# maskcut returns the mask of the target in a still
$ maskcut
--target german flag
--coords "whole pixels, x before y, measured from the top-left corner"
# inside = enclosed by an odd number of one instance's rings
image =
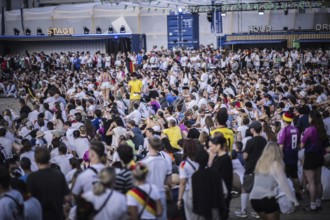
[[[149,199],[148,198],[148,194],[139,188],[136,187],[129,191],[127,194],[132,196],[134,198],[143,206],[147,205],[146,206],[146,210],[153,215],[156,216],[156,201],[151,198],[149,194]],[[145,203],[148,202],[147,204]]]

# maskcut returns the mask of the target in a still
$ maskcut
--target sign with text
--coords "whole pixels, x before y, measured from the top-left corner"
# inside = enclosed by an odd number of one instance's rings
[[[271,26],[267,25],[263,26],[249,26],[248,29],[249,27],[249,32],[253,33],[262,32],[271,32],[272,28]]]
[[[74,28],[52,28],[52,27],[47,30],[49,31],[47,31],[49,36],[60,35],[73,35],[74,33]]]

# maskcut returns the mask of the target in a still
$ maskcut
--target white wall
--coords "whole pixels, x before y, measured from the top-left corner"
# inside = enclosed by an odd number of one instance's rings
[[[240,12],[235,12],[227,13],[227,16],[223,17],[223,30],[224,34],[228,34],[242,32],[248,32],[251,25],[258,26],[270,25],[272,28],[272,30],[283,30],[284,27],[288,27],[288,29],[297,29],[301,26],[301,29],[315,29],[316,24],[329,24],[330,20],[329,9],[306,9],[304,14],[300,14],[297,10],[293,9],[288,11],[288,15],[285,15],[283,10],[271,11],[265,11],[265,15],[259,15],[256,11]],[[240,13],[240,19],[238,19],[238,13]]]
[[[89,27],[91,33],[95,33],[95,29],[97,25],[101,27],[104,33],[111,23],[117,19],[123,17],[132,31],[132,33],[144,33],[147,37],[147,49],[150,50],[154,45],[167,47],[167,21],[168,9],[164,13],[162,9],[154,10],[140,9],[138,6],[134,11],[131,5],[125,10],[123,5],[115,6],[108,4],[101,5],[95,4],[73,5],[69,5],[29,9],[24,9],[24,19],[25,27],[29,27],[35,35],[37,27],[41,27],[45,33],[49,27],[75,27],[75,34],[83,34],[83,26]],[[306,13],[300,14],[295,10],[289,10],[289,14],[285,16],[283,10],[275,11],[266,11],[265,15],[261,16],[256,12],[237,12],[227,13],[227,16],[223,17],[223,34],[215,34],[210,32],[210,24],[207,19],[205,13],[199,15],[199,28],[200,44],[208,44],[212,43],[216,46],[216,35],[230,34],[240,32],[247,32],[250,25],[260,26],[265,25],[270,25],[273,30],[283,30],[283,27],[288,27],[289,29],[301,27],[301,29],[314,29],[316,24],[330,23],[329,9],[306,9]],[[13,28],[15,27],[21,30],[22,35],[20,16],[19,10],[15,10],[6,12],[6,35],[13,35]],[[237,18],[240,13],[240,19]]]

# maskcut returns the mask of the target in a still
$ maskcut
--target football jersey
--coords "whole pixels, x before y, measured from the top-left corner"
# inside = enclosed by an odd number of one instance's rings
[[[227,145],[229,149],[228,148],[229,154],[230,156],[232,151],[234,140],[234,134],[233,130],[229,129],[225,127],[221,127],[223,128],[218,128],[214,130],[211,131],[211,136],[213,137],[216,132],[218,132],[222,133],[225,139],[226,139]]]
[[[299,134],[299,130],[295,127],[291,125],[285,127],[279,132],[278,137],[278,143],[279,145],[283,145],[283,149],[284,159],[285,164],[296,164],[298,159],[298,148]]]

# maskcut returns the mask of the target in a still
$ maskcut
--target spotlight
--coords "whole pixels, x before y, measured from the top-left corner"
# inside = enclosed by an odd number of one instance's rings
[[[84,33],[85,34],[89,34],[89,30],[90,31],[86,26],[83,27]]]
[[[16,28],[14,28],[13,31],[14,31],[14,35],[16,35],[16,36],[20,34],[20,30],[19,30]]]
[[[284,14],[287,15],[288,15],[288,9],[286,9],[285,11],[284,9]]]
[[[98,25],[96,28],[96,34],[101,34],[102,30]]]
[[[260,15],[264,15],[264,11],[258,11],[259,16]]]
[[[31,30],[28,28],[25,29],[25,34],[29,36],[31,35]]]
[[[126,33],[125,25],[122,25],[120,29],[120,33]]]
[[[183,11],[183,10],[180,6],[178,9],[178,13],[180,13],[180,15]]]
[[[114,32],[114,30],[111,24],[108,29],[108,34],[113,34]]]
[[[224,17],[226,16],[226,13],[221,13],[221,16]]]
[[[43,33],[41,28],[39,26],[37,29],[37,35],[44,35],[44,33]]]

